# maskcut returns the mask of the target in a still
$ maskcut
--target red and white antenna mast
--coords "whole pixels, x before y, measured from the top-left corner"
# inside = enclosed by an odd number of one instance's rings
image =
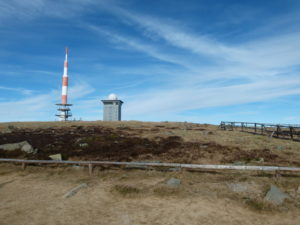
[[[61,104],[67,104],[67,100],[68,84],[68,48],[66,48],[66,52],[64,64],[64,69],[62,85],[62,95]]]
[[[59,104],[55,104],[59,106],[58,111],[60,112],[57,116],[59,117],[61,121],[67,121],[69,117],[72,117],[69,106],[72,106],[72,104],[68,104],[67,102],[68,98],[68,49],[66,46],[66,52],[64,64],[64,69],[62,83],[62,90],[61,103]]]

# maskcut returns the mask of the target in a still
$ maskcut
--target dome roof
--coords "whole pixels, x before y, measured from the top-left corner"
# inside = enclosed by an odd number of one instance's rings
[[[117,95],[112,93],[112,95],[111,93],[108,97],[108,100],[118,100],[118,99]]]

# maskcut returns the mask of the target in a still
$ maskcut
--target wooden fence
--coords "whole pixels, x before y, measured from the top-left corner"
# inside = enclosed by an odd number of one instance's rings
[[[123,162],[101,161],[74,161],[42,160],[34,160],[14,159],[10,159],[0,158],[0,162],[5,163],[17,163],[22,165],[22,169],[26,169],[26,165],[33,164],[39,165],[43,164],[62,165],[75,165],[88,166],[90,175],[92,175],[93,167],[96,166],[128,166],[133,168],[146,167],[151,167],[182,168],[189,169],[212,170],[229,170],[250,171],[270,171],[268,172],[275,171],[276,173],[285,172],[300,172],[300,168],[296,167],[291,167],[269,166],[260,166],[226,165],[213,165],[191,164],[169,163],[147,162]]]
[[[272,137],[286,139],[290,139],[296,141],[300,141],[300,125],[282,124],[259,123],[249,122],[228,122],[222,121],[220,125],[220,128],[224,130],[239,130],[244,132],[248,132],[256,134],[266,135]]]

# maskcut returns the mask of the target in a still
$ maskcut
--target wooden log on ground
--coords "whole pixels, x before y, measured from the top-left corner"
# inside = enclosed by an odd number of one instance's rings
[[[89,173],[92,174],[93,165],[119,166],[145,166],[158,167],[187,168],[191,169],[222,170],[238,170],[243,171],[247,170],[252,171],[283,171],[300,172],[300,167],[291,167],[269,166],[255,166],[223,165],[214,165],[192,164],[169,163],[147,162],[123,162],[101,161],[65,161],[43,160],[33,160],[11,159],[6,159],[0,158],[0,162],[12,163],[41,164],[41,165],[45,164],[49,164],[76,165],[87,165],[89,168]]]

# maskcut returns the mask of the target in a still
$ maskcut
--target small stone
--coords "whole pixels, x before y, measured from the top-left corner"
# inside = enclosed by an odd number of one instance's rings
[[[84,148],[88,147],[88,143],[80,143],[79,146],[83,148]]]
[[[232,184],[228,184],[229,189],[233,191],[234,192],[240,193],[241,192],[246,192],[248,190],[248,186],[246,184],[238,183],[230,183]]]
[[[297,193],[300,194],[300,185],[297,190]]]
[[[80,143],[82,140],[82,138],[78,138],[75,142],[75,144]]]
[[[15,127],[12,125],[8,125],[8,129],[13,130]]]
[[[264,158],[259,158],[257,161],[257,162],[262,163],[264,162]]]
[[[284,150],[284,147],[282,146],[277,146],[277,150],[281,150],[280,151]]]
[[[68,198],[73,196],[78,193],[78,191],[84,188],[86,188],[89,186],[85,183],[83,183],[75,187],[68,192],[64,195],[64,198]]]
[[[176,172],[180,172],[181,170],[181,168],[177,167],[173,168],[169,168],[168,171]]]
[[[181,184],[181,180],[180,179],[173,178],[169,179],[166,183],[169,187],[175,188],[179,186]]]
[[[59,152],[59,154],[49,155],[49,158],[53,159],[51,160],[56,160],[61,161],[62,160],[62,156]]]
[[[270,188],[270,189],[267,193],[264,199],[267,201],[271,202],[277,205],[279,205],[283,203],[285,199],[289,198],[289,195],[283,192],[277,187],[275,185],[271,185]]]

